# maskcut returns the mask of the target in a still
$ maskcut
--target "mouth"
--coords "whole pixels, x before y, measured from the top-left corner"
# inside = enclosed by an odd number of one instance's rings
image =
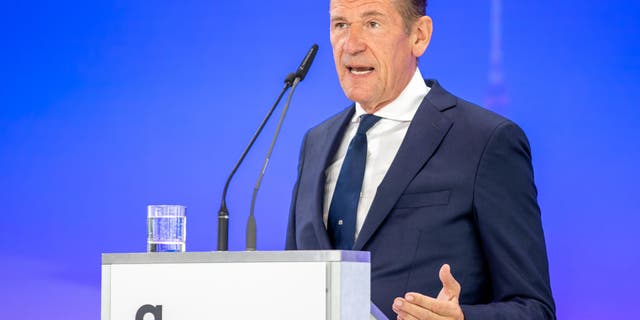
[[[346,65],[346,67],[351,74],[358,76],[366,75],[372,73],[375,69],[376,68],[365,66]]]

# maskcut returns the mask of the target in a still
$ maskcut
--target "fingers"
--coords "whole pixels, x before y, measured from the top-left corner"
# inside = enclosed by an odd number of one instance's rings
[[[459,298],[461,290],[461,286],[453,276],[451,272],[451,268],[448,264],[444,264],[441,268],[439,272],[439,277],[443,285],[442,293],[447,297],[447,300],[457,302]]]
[[[415,318],[416,319],[432,319],[437,320],[456,315],[459,307],[458,305],[447,301],[439,301],[433,298],[412,292],[413,293],[407,293],[404,298],[396,298],[392,307],[393,310],[399,315],[401,319],[407,320]]]
[[[412,315],[402,311],[398,311],[400,312],[397,312],[397,320],[423,320],[417,318]]]
[[[412,304],[417,305],[437,315],[448,316],[454,314],[457,310],[458,306],[457,303],[452,303],[448,301],[443,301],[435,299],[431,297],[416,293],[410,292],[405,295],[405,299]]]
[[[455,319],[465,319],[459,304],[459,298],[461,291],[461,287],[457,280],[452,275],[450,266],[444,263],[439,272],[439,277],[443,287],[436,299],[418,293],[410,292],[405,295],[404,298],[396,298],[392,307],[393,311],[397,313],[397,320],[419,320],[430,319],[434,320]]]
[[[397,313],[398,317],[397,316],[398,320],[414,320],[437,319],[434,313],[420,306],[413,304],[405,299],[401,298],[396,298],[392,307],[393,311]]]

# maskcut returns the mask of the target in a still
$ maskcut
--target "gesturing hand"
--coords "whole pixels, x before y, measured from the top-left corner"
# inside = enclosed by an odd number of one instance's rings
[[[397,320],[416,320],[435,319],[442,320],[446,319],[463,320],[464,316],[459,304],[459,297],[461,290],[461,286],[455,279],[451,273],[450,265],[446,264],[441,267],[439,273],[439,277],[443,286],[436,299],[418,293],[410,292],[406,294],[404,298],[396,298],[392,307],[393,311],[398,314]]]

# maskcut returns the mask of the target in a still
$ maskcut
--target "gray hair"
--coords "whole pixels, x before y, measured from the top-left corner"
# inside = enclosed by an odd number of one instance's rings
[[[428,4],[428,0],[393,0],[396,2],[396,6],[404,22],[406,32],[408,33],[411,27],[415,21],[421,17],[426,15],[426,8]]]

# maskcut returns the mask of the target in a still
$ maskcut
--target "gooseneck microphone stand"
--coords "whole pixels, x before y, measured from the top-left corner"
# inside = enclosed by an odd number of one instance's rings
[[[259,189],[267,167],[278,137],[286,115],[290,105],[292,97],[300,81],[300,77],[296,77],[291,88],[288,98],[284,107],[269,149],[262,168],[253,191],[251,203],[250,214],[247,222],[246,235],[246,251],[255,251],[256,249],[257,236],[255,216],[254,213],[256,200]]]
[[[227,179],[223,190],[221,202],[218,215],[218,234],[217,251],[228,251],[228,227],[229,215],[226,203],[226,197],[230,183],[233,177],[255,142],[286,92],[293,84],[296,77],[296,73],[290,73],[284,81],[285,85],[273,105],[269,110],[265,117],[251,139],[249,143],[236,163]]]

